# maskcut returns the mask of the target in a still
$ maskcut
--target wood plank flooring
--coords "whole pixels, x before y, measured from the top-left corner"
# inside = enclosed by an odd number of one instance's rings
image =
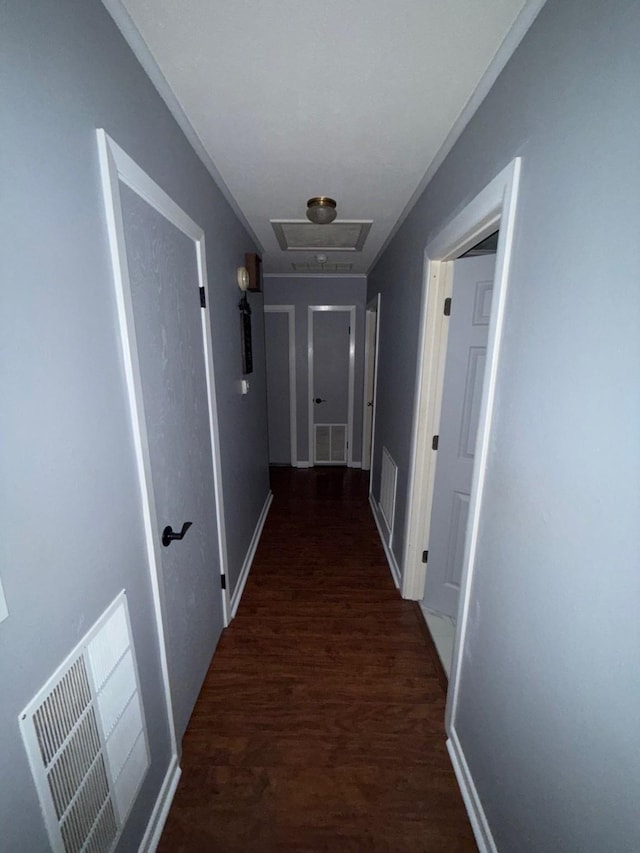
[[[444,716],[445,687],[439,662],[416,604],[402,600],[393,584],[367,501],[367,473],[356,470],[319,468],[303,470],[273,468],[272,475],[273,502],[237,616],[223,634],[184,739],[181,780],[160,842],[160,853],[266,851],[382,851],[442,853],[477,850],[445,747]]]

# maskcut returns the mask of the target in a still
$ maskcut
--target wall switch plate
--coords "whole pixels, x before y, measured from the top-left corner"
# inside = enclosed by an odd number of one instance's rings
[[[0,581],[0,623],[9,616],[8,610],[4,593],[1,580]]]
[[[248,380],[242,379],[240,383],[240,387],[241,393],[242,395],[246,395],[249,391],[250,385]]]

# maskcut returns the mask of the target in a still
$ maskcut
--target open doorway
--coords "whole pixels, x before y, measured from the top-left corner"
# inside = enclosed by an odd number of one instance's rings
[[[452,657],[472,481],[480,406],[484,378],[498,234],[497,230],[453,262],[452,295],[447,305],[448,330],[440,421],[437,435],[432,440],[437,446],[433,495],[430,518],[426,520],[424,549],[427,560],[424,594],[421,607],[445,671],[449,675]]]
[[[402,596],[421,601],[425,593],[426,579],[430,566],[432,544],[440,536],[445,553],[452,554],[458,562],[456,582],[449,584],[449,591],[456,600],[438,606],[448,611],[452,632],[455,623],[455,636],[446,653],[451,658],[450,683],[447,711],[447,731],[453,742],[458,665],[464,646],[469,592],[473,571],[491,426],[506,297],[520,163],[515,159],[426,246],[425,270],[415,405],[409,508],[403,565]],[[488,288],[469,288],[470,310],[487,316],[486,341],[483,352],[475,352],[476,374],[483,373],[483,381],[472,383],[467,422],[475,421],[475,442],[470,432],[466,439],[467,455],[471,455],[471,480],[469,493],[465,500],[458,500],[459,518],[452,524],[453,488],[445,499],[435,493],[442,418],[446,415],[445,402],[448,343],[456,266],[467,262],[458,260],[497,233],[493,287],[488,301]],[[436,534],[432,529],[439,509],[449,518]],[[465,364],[457,369],[465,382],[468,371],[469,352]],[[463,419],[459,417],[457,440],[460,444],[460,424]],[[484,370],[479,372],[480,361],[484,361]],[[482,273],[477,281],[487,279]]]
[[[367,304],[365,324],[365,361],[363,412],[362,469],[370,471],[370,486],[371,486],[374,437],[377,367],[377,359],[379,323],[380,293]]]

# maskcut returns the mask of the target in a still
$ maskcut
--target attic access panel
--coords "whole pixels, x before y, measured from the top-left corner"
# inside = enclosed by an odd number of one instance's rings
[[[270,220],[281,249],[285,251],[362,251],[365,242],[373,221],[356,221],[352,220],[336,221],[330,224],[319,225],[302,220]]]

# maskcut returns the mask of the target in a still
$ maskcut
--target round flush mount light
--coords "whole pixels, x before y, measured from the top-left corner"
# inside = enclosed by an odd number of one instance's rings
[[[336,201],[328,197],[315,197],[308,200],[306,216],[312,223],[322,225],[331,223],[336,217]]]

